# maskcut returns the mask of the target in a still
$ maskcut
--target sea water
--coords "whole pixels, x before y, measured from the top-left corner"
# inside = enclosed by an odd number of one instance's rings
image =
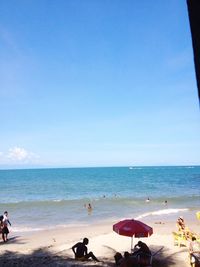
[[[200,166],[178,166],[176,167],[124,167],[90,168],[71,168],[49,169],[6,170],[0,170],[0,181],[1,185],[0,196],[0,214],[8,210],[13,231],[25,231],[45,229],[57,226],[62,227],[77,224],[85,224],[99,222],[107,220],[116,221],[123,218],[135,218],[140,219],[154,216],[157,221],[163,216],[184,215],[190,212],[193,214],[200,209]],[[89,202],[92,206],[92,212],[88,214],[87,207]]]

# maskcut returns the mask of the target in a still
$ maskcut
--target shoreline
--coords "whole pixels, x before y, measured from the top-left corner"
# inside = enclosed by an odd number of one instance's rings
[[[112,225],[117,222],[121,220],[129,218],[129,219],[133,218],[133,219],[142,221],[147,224],[152,224],[152,226],[155,224],[170,223],[174,224],[179,216],[183,216],[186,222],[186,224],[190,223],[193,225],[197,224],[198,226],[198,221],[196,217],[196,210],[190,210],[186,208],[179,209],[167,208],[163,208],[165,209],[155,210],[150,212],[146,212],[134,217],[130,216],[115,217],[99,218],[95,216],[97,215],[92,213],[87,216],[87,220],[81,221],[76,221],[65,223],[65,221],[61,224],[54,224],[53,220],[51,225],[49,224],[47,225],[39,223],[38,227],[30,226],[13,224],[15,223],[11,218],[11,222],[13,222],[11,230],[13,234],[28,235],[32,233],[36,234],[45,231],[52,231],[56,228],[63,230],[75,227],[75,228],[79,227],[83,227],[99,225]]]

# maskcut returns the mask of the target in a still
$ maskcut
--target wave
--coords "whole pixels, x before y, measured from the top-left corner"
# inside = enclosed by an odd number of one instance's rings
[[[144,202],[144,200],[142,199],[133,198],[129,197],[122,197],[118,195],[114,196],[107,196],[103,195],[105,196],[97,197],[73,199],[49,199],[37,200],[21,200],[17,201],[5,202],[1,201],[0,204],[1,205],[12,206],[16,206],[39,205],[69,205],[76,204],[80,205],[82,202],[83,206],[85,203],[92,202],[100,202],[104,203],[109,202],[109,203],[113,202],[117,203],[122,202],[120,203],[130,202],[134,204],[135,203],[136,204],[140,202]]]
[[[19,205],[45,205],[54,204],[56,205],[58,203],[76,203],[82,201],[88,201],[88,199],[42,199],[44,200],[41,199],[37,200],[23,200],[7,202],[0,202],[0,205],[8,205],[12,206]]]
[[[185,166],[184,168],[188,169],[192,169],[196,167],[192,166]]]
[[[26,226],[12,227],[12,232],[19,233],[31,232],[35,232],[47,230],[52,230],[54,229],[55,231],[55,225],[51,226],[45,225],[42,227],[30,227]],[[79,223],[75,222],[77,223],[60,224],[56,225],[56,227],[61,228],[68,228],[73,227],[77,226],[75,227],[80,227],[88,225],[87,223],[83,224],[85,223]]]
[[[163,209],[155,211],[145,213],[140,215],[135,218],[136,219],[142,219],[142,218],[154,215],[157,216],[163,215],[167,215],[180,212],[185,212],[189,210],[190,209],[184,208],[182,209]]]
[[[64,199],[60,198],[56,199],[52,199],[24,200],[5,202],[1,200],[0,202],[0,206],[12,207],[17,206],[26,206],[33,205],[38,206],[43,205],[41,206],[52,205],[72,205],[76,204],[80,205],[84,205],[85,203],[92,202],[108,204],[120,204],[120,203],[136,205],[142,205],[146,202],[146,198],[142,197],[123,196],[119,194],[115,194],[111,196],[102,195],[104,196],[83,198],[71,199]],[[150,202],[147,204],[163,204],[163,201],[167,199],[167,200],[169,204],[193,202],[195,201],[199,201],[199,195],[186,196],[180,195],[182,196],[175,196],[165,197],[157,196],[159,197],[150,198]]]
[[[12,232],[31,232],[40,231],[44,230],[44,228],[40,228],[28,227],[12,227]]]

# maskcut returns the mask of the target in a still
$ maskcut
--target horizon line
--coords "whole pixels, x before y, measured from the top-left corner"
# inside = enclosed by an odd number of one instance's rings
[[[69,167],[65,166],[44,166],[20,167],[19,168],[15,167],[10,167],[1,168],[0,166],[0,171],[13,170],[28,170],[45,169],[78,169],[95,168],[134,168],[132,169],[137,168],[154,167],[200,167],[200,165],[196,164],[181,165],[175,164],[173,165],[127,165],[105,166],[67,166]]]

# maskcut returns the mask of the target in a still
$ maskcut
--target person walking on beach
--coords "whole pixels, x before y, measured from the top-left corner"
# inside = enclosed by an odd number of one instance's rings
[[[8,223],[11,227],[11,224],[8,218],[8,213],[9,212],[5,211],[3,216],[2,225],[2,238],[5,243],[6,241],[7,243],[8,239],[7,237],[9,232],[8,227]]]
[[[84,238],[83,241],[84,242],[79,242],[75,244],[72,248],[73,253],[74,251],[75,259],[83,261],[88,260],[90,258],[91,258],[95,261],[99,262],[99,261],[95,256],[92,251],[88,253],[88,251],[87,246],[89,242],[88,238]]]

